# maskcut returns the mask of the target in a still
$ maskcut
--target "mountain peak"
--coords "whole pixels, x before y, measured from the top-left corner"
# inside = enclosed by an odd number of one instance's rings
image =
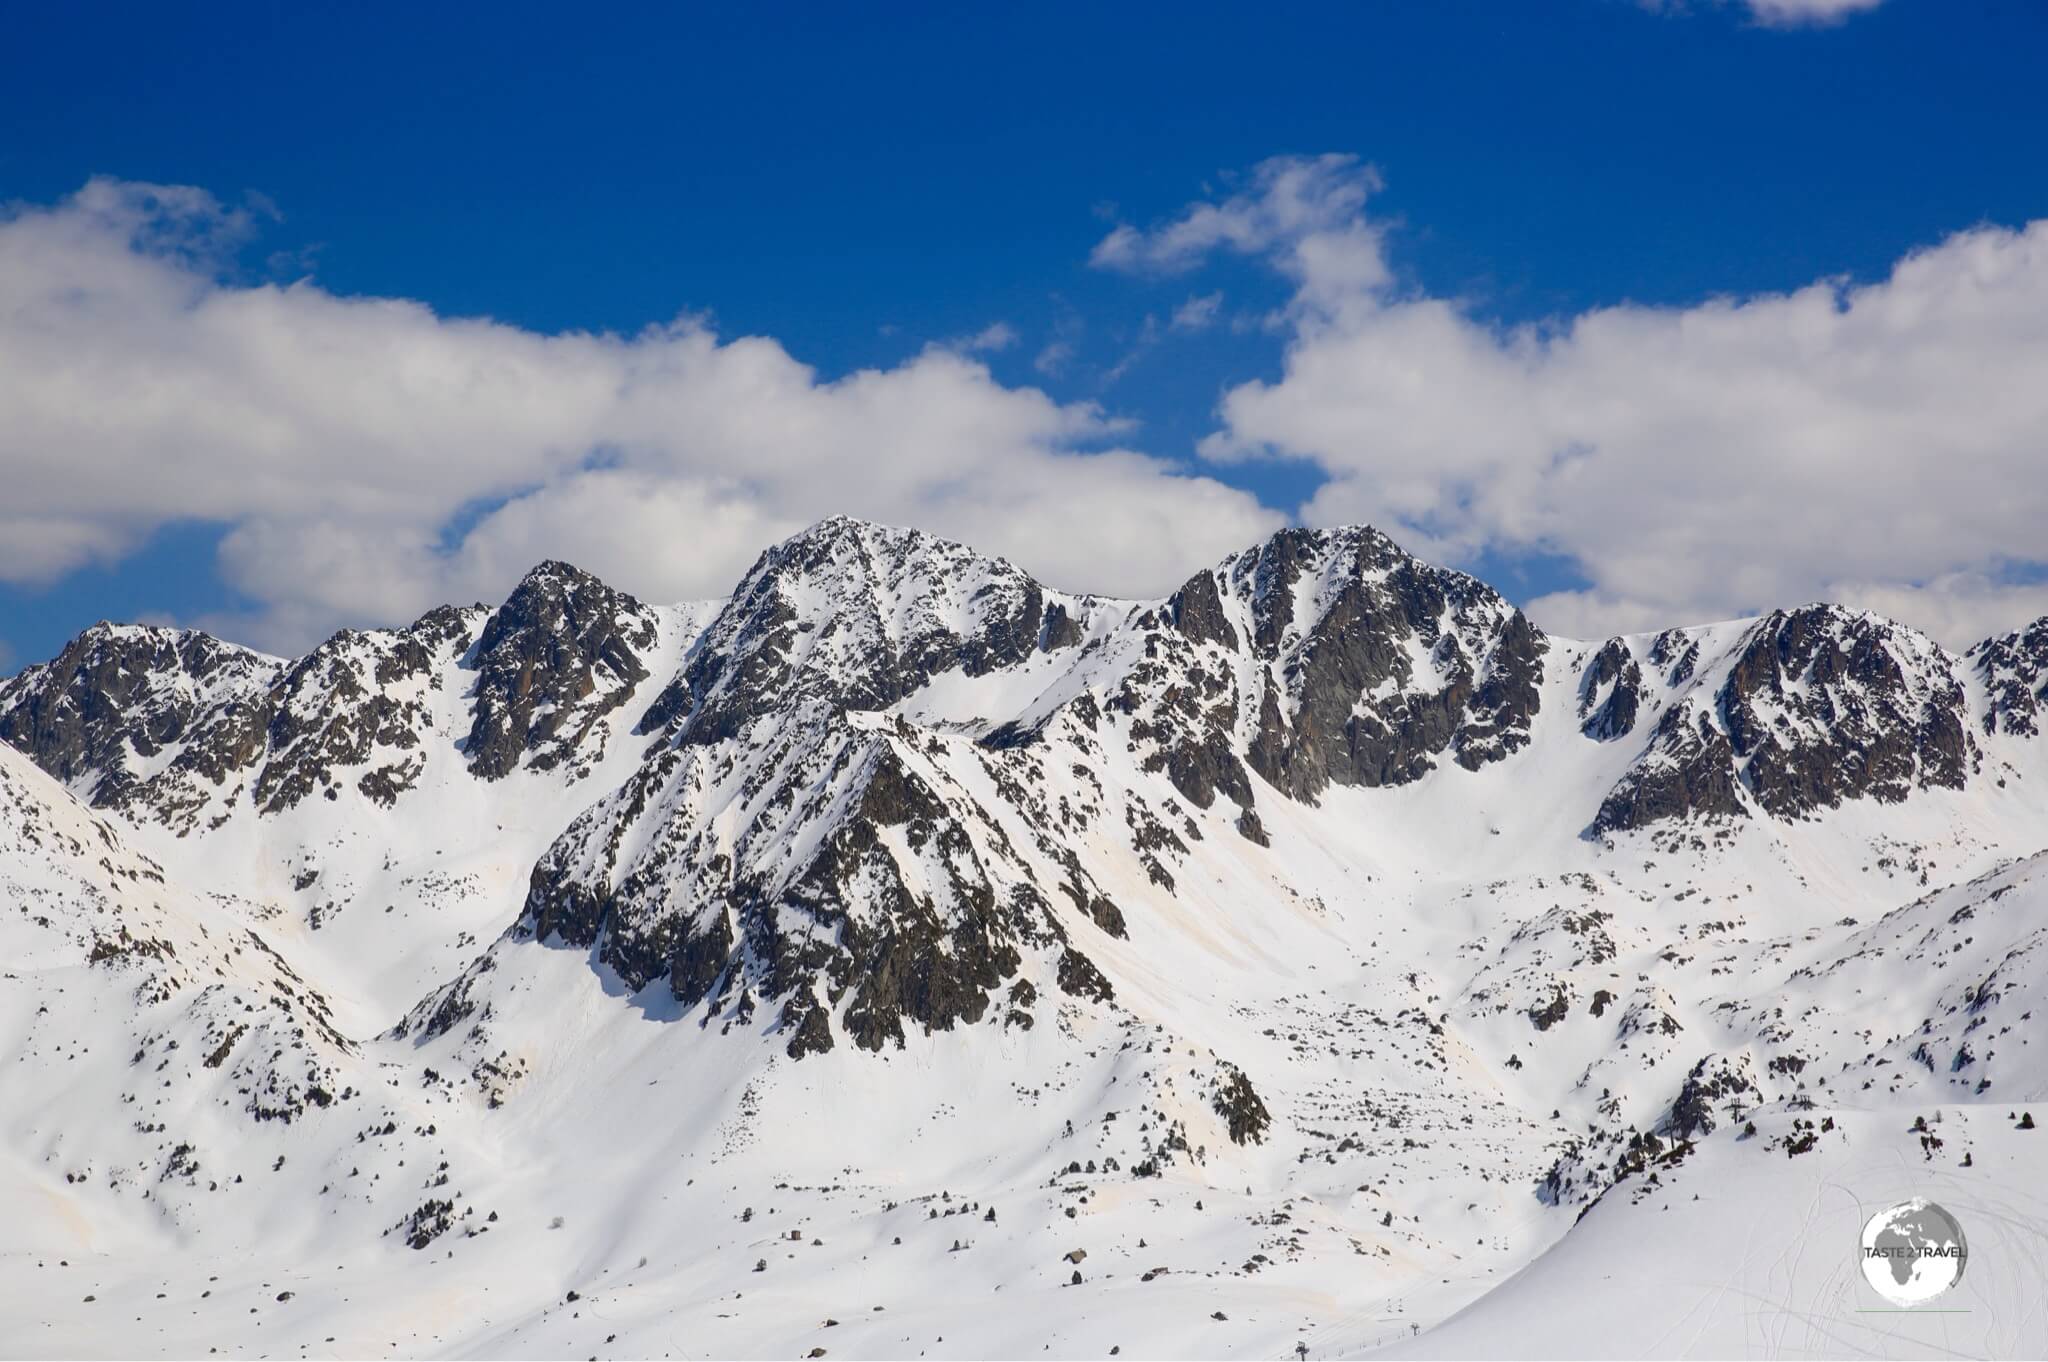
[[[1469,594],[1498,598],[1491,585],[1464,572],[1427,561],[1376,526],[1366,523],[1325,527],[1288,526],[1227,561],[1241,571],[1264,567],[1269,571],[1315,565],[1329,575],[1382,578],[1403,568],[1424,571],[1437,577],[1461,581]]]
[[[1064,622],[1067,608],[1014,564],[930,533],[835,515],[763,552],[708,630],[692,665],[673,682],[648,712],[648,728],[680,721],[694,713],[692,737],[726,736],[755,715],[802,698],[817,698],[856,709],[880,709],[920,687],[935,674],[958,666],[971,676],[1019,661],[1052,637],[1045,629],[1050,609]]]
[[[1608,795],[1591,829],[1597,834],[1683,817],[1741,818],[1758,809],[1778,819],[1801,819],[1859,798],[1897,804],[1917,789],[1961,789],[1980,763],[1981,751],[1967,730],[1968,700],[1955,659],[1925,634],[1871,611],[1820,601],[1769,612],[1747,625],[1718,659],[1703,655],[1701,631],[1671,630],[1660,636],[1648,660],[1668,669],[1665,684],[1677,691],[1645,749]],[[1646,692],[1640,670],[1631,677],[1630,711]]]
[[[916,528],[890,525],[846,515],[836,515],[815,523],[762,553],[734,595],[738,598],[765,573],[815,572],[837,563],[860,571],[874,584],[888,589],[901,580],[912,586],[918,573],[975,570],[1024,578],[1026,574],[1005,559],[935,533]]]
[[[507,604],[538,593],[585,593],[594,591],[614,594],[638,608],[639,603],[630,596],[612,587],[597,576],[560,559],[545,559],[535,565],[524,574],[507,599]]]
[[[1771,1188],[1851,1137],[1911,1147],[1910,1112],[1936,1105],[1994,1172],[2030,1139],[1983,1123],[2041,1084],[2041,1057],[2010,1041],[2044,1005],[2037,931],[2048,862],[1996,864],[2037,846],[2043,743],[1964,733],[1988,687],[1908,628],[1834,605],[1581,647],[1551,642],[1483,583],[1416,559],[1372,526],[1288,530],[1195,576],[1169,601],[1102,603],[1048,592],[1010,565],[933,536],[837,516],[772,549],[730,602],[652,611],[564,562],[539,563],[502,606],[431,612],[404,630],[342,634],[287,668],[222,652],[216,679],[187,665],[205,636],[103,625],[70,662],[0,692],[0,730],[72,792],[0,750],[0,881],[16,1086],[58,1114],[20,1127],[8,1154],[86,1213],[145,1189],[158,1215],[230,1258],[247,1236],[237,1185],[315,1211],[337,1252],[489,1277],[545,1235],[596,1225],[582,1290],[631,1274],[649,1169],[666,1169],[681,1225],[752,1222],[751,1234],[813,1238],[808,1255],[680,1249],[700,1302],[852,1259],[814,1246],[888,1241],[1035,1289],[1053,1247],[1095,1263],[1210,1198],[1208,1262],[1245,1262],[1230,1294],[1348,1274],[1360,1251],[1401,1252],[1433,1300],[1461,1260],[1473,1285],[1514,1265],[1502,1236],[1472,1265],[1468,1222],[1416,1217],[1449,1195],[1510,1227],[1544,1216],[1526,1251],[1655,1209],[1672,1178],[1712,1189],[1776,1151]],[[2047,622],[1976,649],[1983,676],[2038,702]],[[673,675],[676,703],[660,741],[633,743],[620,727]],[[139,1261],[110,1279],[136,1299],[90,1315],[145,1318],[160,1278]],[[1340,1232],[1274,1238],[1303,1197],[1337,1186],[1315,1215]],[[804,1321],[844,1308],[848,1282],[828,1276]],[[1236,1351],[1283,1351],[1288,1335],[1233,1336]],[[1102,1219],[1074,1249],[1075,1195]],[[566,1351],[562,1311],[532,1346]],[[300,1213],[257,1218],[299,1244]],[[293,1268],[303,1311],[320,1276]]]
[[[139,785],[129,769],[131,760],[156,767],[165,753],[185,754],[205,732],[233,730],[235,736],[222,740],[237,752],[245,750],[254,697],[266,690],[285,663],[196,630],[101,622],[81,633],[52,660],[31,667],[0,685],[0,739],[21,749],[62,782],[90,785],[94,802],[112,805],[134,797]]]
[[[2004,731],[2026,737],[2037,735],[2040,725],[2039,712],[2048,705],[2048,615],[2020,628],[1982,641],[1969,649],[1965,660],[1987,690],[1987,704],[1982,724],[1987,733]]]
[[[522,763],[544,771],[570,757],[579,736],[605,714],[626,702],[649,673],[643,659],[656,645],[658,629],[654,613],[632,596],[565,562],[547,559],[531,569],[487,623],[477,641],[470,663],[478,674],[474,720],[465,747],[473,773],[490,780],[508,775]]]

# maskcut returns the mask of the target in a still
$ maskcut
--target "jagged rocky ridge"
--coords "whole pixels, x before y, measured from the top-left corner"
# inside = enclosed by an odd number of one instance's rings
[[[1121,938],[1126,911],[1073,841],[1107,820],[1123,828],[1122,855],[1165,891],[1201,834],[1192,816],[1226,800],[1237,835],[1263,845],[1272,800],[1313,808],[1332,787],[1399,787],[1524,760],[1550,681],[1569,681],[1578,737],[1628,757],[1602,800],[1582,813],[1589,838],[1678,825],[1806,818],[1853,801],[1897,802],[1922,789],[1962,789],[1984,766],[1980,738],[2031,737],[2044,686],[2044,623],[1953,656],[1912,630],[1864,613],[1813,605],[1748,622],[1608,640],[1597,649],[1547,637],[1500,595],[1471,576],[1421,563],[1374,529],[1289,530],[1201,572],[1162,602],[1120,602],[1050,590],[1009,564],[931,536],[838,518],[765,552],[665,676],[651,674],[662,615],[564,563],[542,563],[499,608],[436,609],[400,631],[343,631],[298,661],[273,659],[187,631],[96,625],[56,658],[0,685],[0,735],[95,805],[196,835],[238,816],[275,817],[317,797],[400,808],[436,762],[488,785],[518,772],[584,778],[622,742],[645,745],[640,762],[577,815],[535,865],[515,933],[588,950],[637,990],[659,979],[707,1022],[772,1016],[795,1055],[830,1048],[840,1036],[869,1049],[992,1017],[1029,1024],[1027,997],[1064,994],[1114,1005],[1089,941]],[[1162,785],[1107,789],[1100,776],[1119,750]],[[1042,795],[1053,768],[1086,775],[1096,795]],[[436,695],[459,689],[461,733],[435,732]]]
[[[978,1318],[1074,1322],[1128,1297],[1199,1292],[1198,1333],[1090,1337],[1197,1353],[1278,1289],[1336,1327],[1393,1299],[1424,1322],[1458,1307],[1567,1232],[1582,1210],[1788,1165],[1855,1147],[1872,1158],[1930,1102],[1948,1109],[1947,1129],[1902,1135],[1908,1160],[1994,1159],[1984,1126],[2048,1090],[2031,1023],[2044,999],[2047,622],[1950,654],[1898,624],[1828,605],[1588,644],[1547,635],[1480,581],[1416,561],[1374,530],[1287,531],[1146,602],[1076,595],[932,536],[837,519],[765,553],[728,601],[648,606],[560,563],[537,567],[501,607],[442,608],[399,630],[343,631],[302,659],[269,658],[189,632],[104,625],[0,687],[0,1017],[15,1050],[0,1079],[8,1175],[95,1216],[131,1211],[213,1258],[200,1275],[298,1272],[251,1301],[287,1322],[321,1291],[303,1245],[370,1247],[330,1306],[407,1314],[409,1282],[488,1284],[483,1313],[554,1354],[657,1335],[594,1319],[590,1293],[650,1266],[659,1319],[745,1351],[767,1336],[714,1335],[762,1270],[824,1317],[850,1290],[843,1245],[944,1262]],[[857,1342],[851,1318],[823,1338],[836,1354],[901,1351],[902,1334]],[[159,1268],[112,1317],[158,1322]],[[1269,1330],[1241,1351],[1287,1352]]]
[[[118,809],[186,833],[246,808],[260,815],[282,814],[315,795],[337,800],[344,784],[387,808],[416,783],[428,760],[433,696],[452,681],[463,693],[468,724],[459,744],[463,767],[478,780],[497,780],[518,769],[587,771],[588,758],[614,737],[611,715],[649,678],[644,659],[657,639],[656,612],[567,564],[543,563],[529,574],[501,607],[439,607],[399,630],[342,630],[296,661],[273,658],[188,630],[100,623],[51,660],[0,683],[0,735],[98,808]]]
[[[1896,802],[1921,789],[1961,789],[1982,763],[1976,732],[2033,735],[2048,624],[1986,642],[1958,658],[1902,625],[1831,605],[1779,610],[1752,623],[1571,646],[1549,638],[1482,581],[1417,560],[1371,528],[1286,531],[1197,575],[1162,602],[1116,602],[1048,590],[1012,565],[937,538],[838,517],[763,554],[669,677],[649,676],[658,612],[564,563],[542,563],[499,608],[439,608],[400,631],[345,631],[291,663],[185,631],[102,625],[0,688],[0,735],[97,806],[159,820],[184,835],[237,814],[277,815],[316,796],[397,806],[439,756],[427,712],[436,689],[461,685],[468,728],[452,745],[475,781],[558,769],[582,777],[616,740],[649,743],[646,760],[572,822],[533,870],[517,932],[591,949],[634,988],[664,978],[681,1003],[739,1019],[771,1007],[801,1054],[847,1036],[867,1049],[1000,1012],[1007,990],[1049,988],[1105,997],[1084,938],[1121,935],[1122,909],[1067,845],[1084,816],[1035,801],[1041,766],[1122,746],[1172,791],[1086,812],[1120,817],[1146,877],[1166,888],[1195,828],[1173,805],[1235,804],[1237,833],[1263,842],[1262,798],[1315,805],[1330,786],[1402,786],[1444,770],[1482,771],[1527,749],[1549,671],[1574,675],[1579,734],[1635,755],[1587,819],[1587,837],[1703,819],[1796,819],[1862,799]],[[912,721],[922,693],[1013,676],[965,720]]]
[[[1855,798],[1897,802],[1918,788],[1960,789],[1980,762],[1963,681],[1965,663],[1916,631],[1865,612],[1817,605],[1773,612],[1746,628],[1720,656],[1703,655],[1703,639],[1671,630],[1652,639],[1640,663],[1623,639],[1604,644],[1586,675],[1586,732],[1605,741],[1629,735],[1646,698],[1663,702],[1650,743],[1600,808],[1593,829],[1604,832],[1692,816],[1800,818]]]
[[[1445,756],[1469,770],[1506,757],[1526,742],[1544,642],[1524,616],[1475,579],[1422,565],[1374,531],[1290,532],[1193,580],[1160,605],[1119,604],[1052,593],[1006,564],[944,542],[839,519],[764,555],[642,724],[670,740],[620,791],[585,814],[536,869],[521,930],[591,949],[636,988],[663,976],[684,1005],[705,1004],[705,1021],[772,1001],[795,1054],[831,1047],[836,1030],[867,1049],[902,1041],[906,1024],[937,1030],[980,1020],[1019,989],[1108,1000],[1111,991],[1084,944],[1090,932],[1121,936],[1123,912],[1064,843],[1074,830],[1030,796],[1042,765],[1063,752],[1083,760],[1118,741],[1197,809],[1233,800],[1243,836],[1262,838],[1251,770],[1289,797],[1311,801],[1327,784],[1388,785],[1417,780]],[[1011,668],[1043,674],[1025,715],[987,714],[961,732],[870,721],[952,671],[973,679]],[[1187,855],[1193,823],[1134,791],[1121,800],[1132,852],[1153,884],[1172,887],[1171,859]],[[964,763],[1002,806],[993,811],[958,773]]]

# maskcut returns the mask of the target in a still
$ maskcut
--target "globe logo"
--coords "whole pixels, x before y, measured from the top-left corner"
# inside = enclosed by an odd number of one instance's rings
[[[1895,1306],[1906,1308],[1922,1305],[1955,1287],[1964,1275],[1968,1252],[1964,1234],[1957,1220],[1943,1208],[1921,1197],[1877,1212],[1865,1225],[1860,1239],[1863,1277],[1880,1296]]]

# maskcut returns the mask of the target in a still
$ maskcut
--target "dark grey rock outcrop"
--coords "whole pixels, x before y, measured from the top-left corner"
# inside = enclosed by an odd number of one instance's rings
[[[643,659],[659,637],[653,614],[637,600],[566,564],[546,561],[531,571],[485,625],[469,663],[477,673],[472,723],[464,749],[472,772],[483,779],[500,779],[523,764],[545,772],[572,758],[595,723],[630,700],[649,673]]]

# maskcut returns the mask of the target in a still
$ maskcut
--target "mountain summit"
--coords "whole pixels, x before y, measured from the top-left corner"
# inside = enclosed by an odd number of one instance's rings
[[[1374,1310],[1438,1320],[1572,1240],[1604,1262],[1629,1263],[1663,1204],[1809,1205],[1818,1180],[1926,1165],[2021,1186],[2038,1167],[2011,1111],[2048,1093],[2048,1060],[2026,1040],[2048,993],[2042,827],[2048,827],[2048,620],[1952,654],[1906,626],[1832,605],[1587,643],[1548,635],[1483,581],[1418,560],[1375,529],[1285,530],[1142,602],[1059,592],[1003,560],[922,532],[837,517],[765,551],[725,600],[648,605],[562,562],[538,565],[499,606],[442,607],[399,629],[340,632],[300,659],[271,658],[194,632],[102,624],[0,688],[0,855],[5,1189],[44,1256],[91,1264],[83,1291],[195,1352],[210,1317],[166,1314],[154,1255],[75,1244],[177,1242],[255,1329],[288,1303],[333,1333],[416,1318],[433,1290],[472,1293],[470,1348],[651,1351],[677,1321],[733,1347],[905,1353],[923,1326],[987,1352],[1038,1352],[1044,1318],[1105,1322],[1081,1350],[1216,1351],[1288,1351],[1299,1316],[1353,1344]]]

